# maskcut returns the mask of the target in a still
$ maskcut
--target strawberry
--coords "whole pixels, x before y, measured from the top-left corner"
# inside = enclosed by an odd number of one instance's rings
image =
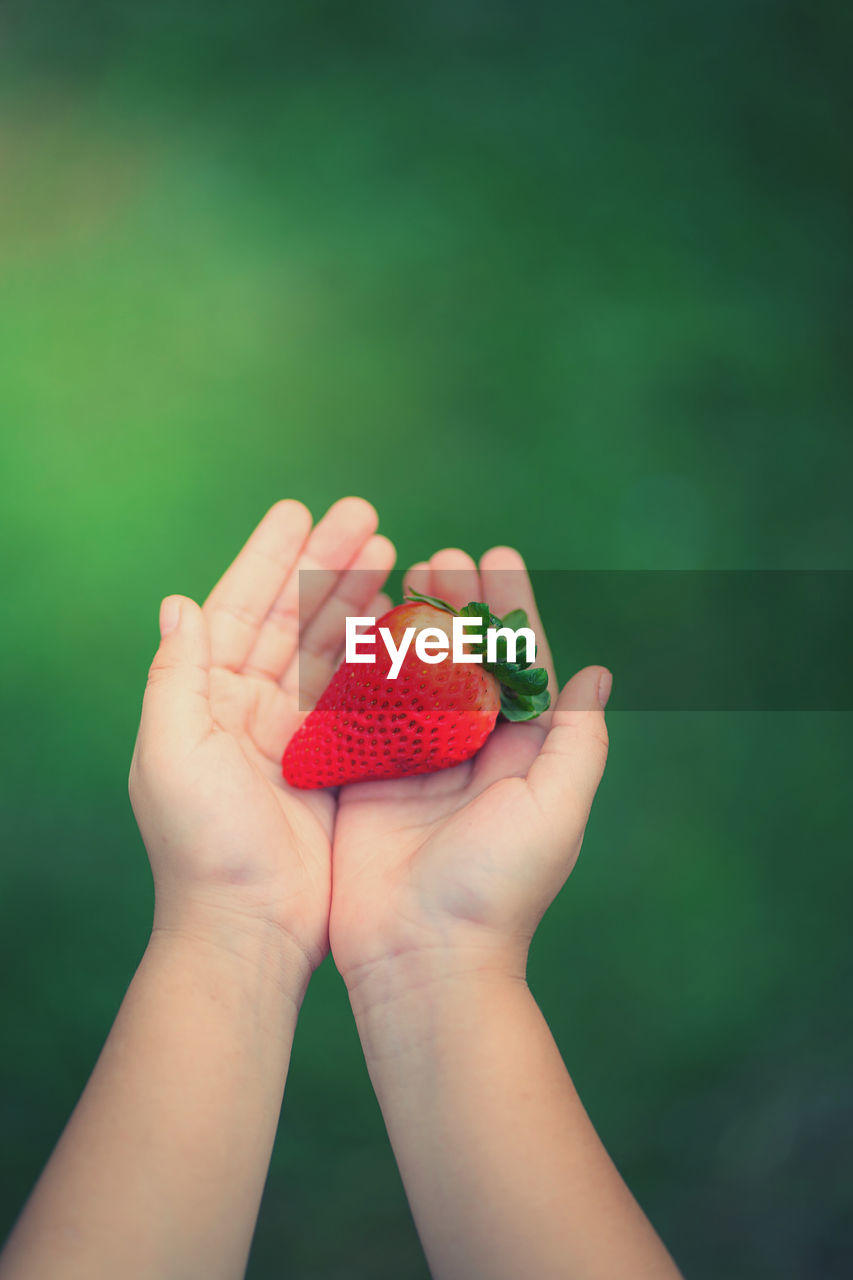
[[[482,636],[468,639],[467,652],[483,652],[483,663],[454,663],[449,652],[441,663],[427,664],[418,659],[413,636],[396,679],[389,678],[390,657],[378,644],[373,664],[343,662],[316,704],[288,744],[282,757],[282,773],[287,782],[302,789],[335,786],[359,780],[391,778],[436,771],[469,759],[487,741],[500,713],[508,720],[533,719],[549,706],[546,671],[523,662],[507,663],[505,642],[499,638],[496,663],[485,662],[485,628],[505,626],[515,629],[527,625],[526,615],[520,609],[498,620],[482,602],[472,602],[457,612],[462,616],[482,618]],[[411,590],[403,603],[387,612],[375,625],[388,628],[397,647],[406,629],[440,628],[450,638],[454,611],[447,603]]]

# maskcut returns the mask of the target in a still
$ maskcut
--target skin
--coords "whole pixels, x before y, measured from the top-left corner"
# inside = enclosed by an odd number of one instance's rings
[[[315,526],[302,504],[284,500],[271,509],[201,608],[186,597],[167,597],[160,611],[163,637],[150,671],[129,778],[130,799],[148,853],[155,884],[155,914],[148,946],[85,1092],[0,1257],[1,1280],[84,1277],[236,1277],[244,1271],[277,1124],[296,1021],[311,973],[330,948],[348,988],[369,1069],[434,1277],[678,1276],[674,1266],[600,1145],[524,978],[527,948],[538,921],[573,866],[608,749],[601,698],[609,673],[590,667],[570,680],[548,720],[499,728],[475,760],[438,774],[322,792],[290,789],[280,777],[281,750],[300,722],[299,683],[316,699],[337,667],[346,614],[380,615],[390,606],[380,590],[395,555],[368,503],[347,497]],[[410,585],[452,601],[487,599],[496,613],[526,606],[540,641],[539,663],[551,664],[518,553],[495,547],[477,566],[460,551],[442,551],[410,574]]]
[[[470,761],[440,773],[342,788],[335,833],[331,944],[336,965],[346,981],[365,1056],[432,1275],[445,1280],[511,1280],[529,1275],[584,1280],[601,1277],[678,1277],[678,1271],[604,1150],[578,1098],[555,1043],[526,983],[526,957],[536,925],[575,865],[609,745],[603,710],[610,690],[610,672],[592,666],[570,680],[549,712],[529,723],[499,724],[484,748]],[[409,572],[407,584],[459,607],[468,600],[485,600],[498,615],[525,607],[539,642],[537,664],[548,668],[550,688],[558,686],[522,558],[511,548],[493,548],[478,565],[461,550],[445,550]]]
[[[394,560],[389,540],[375,534],[377,515],[369,503],[351,497],[336,504],[316,526],[302,504],[284,500],[271,509],[201,608],[185,596],[163,601],[161,623],[173,602],[180,604],[180,624],[163,638],[150,670],[129,777],[130,800],[149,856],[155,885],[155,914],[149,943],[84,1093],[0,1257],[1,1280],[143,1280],[234,1277],[244,1272],[276,1129],[296,1020],[311,972],[327,952],[334,795],[293,791],[280,779],[280,748],[299,723],[297,645],[301,618],[303,643],[315,653],[307,673],[316,684],[330,677],[337,658],[333,638],[346,611],[364,612]],[[313,570],[299,611],[298,570]]]

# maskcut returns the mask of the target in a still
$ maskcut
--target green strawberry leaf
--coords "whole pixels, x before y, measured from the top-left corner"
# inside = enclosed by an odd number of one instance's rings
[[[540,693],[547,687],[548,679],[547,671],[543,668],[520,669],[512,664],[503,663],[494,665],[491,670],[506,687],[518,693],[526,695],[534,695]]]
[[[464,617],[476,617],[480,618],[482,625],[479,635],[468,637],[471,645],[470,653],[482,656],[485,652],[486,632],[491,625],[491,615],[488,607],[485,603],[471,601],[458,612]]]
[[[403,598],[404,602],[408,600],[413,602],[426,603],[447,612],[456,613],[450,604],[440,599],[422,593],[410,587],[405,593]]]
[[[490,619],[492,618],[488,605],[482,602],[471,601],[458,611],[460,616],[475,617],[480,617],[483,623],[484,629],[491,625]]]
[[[500,682],[501,696],[501,712],[506,719],[515,721],[533,719],[542,713],[550,704],[550,695],[546,690],[548,679],[547,671],[543,668],[534,668],[528,660],[508,662],[508,645],[505,637],[498,636],[496,644],[496,662],[484,662],[485,669],[497,677]],[[498,630],[507,627],[513,630],[528,625],[526,612],[519,609],[511,611],[503,620],[496,617],[483,602],[471,601],[459,612],[464,615],[481,617],[484,627]],[[479,651],[485,653],[485,632],[484,642]]]
[[[531,696],[516,694],[502,686],[501,691],[501,713],[506,720],[513,722],[527,721],[535,718],[542,714],[550,705],[550,693],[546,690]]]

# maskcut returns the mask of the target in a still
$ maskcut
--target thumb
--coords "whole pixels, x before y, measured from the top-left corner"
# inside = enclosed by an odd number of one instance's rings
[[[210,645],[206,619],[200,607],[189,597],[170,595],[163,600],[160,607],[161,642],[150,668],[144,697],[140,730],[148,740],[157,743],[191,746],[205,737],[212,726],[209,698]]]
[[[554,708],[551,724],[539,754],[529,770],[528,781],[540,805],[554,813],[560,828],[570,827],[580,835],[586,824],[594,797],[604,771],[608,750],[608,736],[604,713],[612,678],[607,668],[595,666],[582,669],[564,687]]]

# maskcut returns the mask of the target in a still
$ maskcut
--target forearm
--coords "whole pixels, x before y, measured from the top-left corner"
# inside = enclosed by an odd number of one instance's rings
[[[282,955],[277,937],[242,929],[219,936],[193,928],[182,932],[155,930],[84,1093],[18,1223],[0,1263],[1,1280],[54,1279],[191,1280],[239,1277],[244,1271],[275,1134],[298,1008],[307,979],[295,956]]]
[[[678,1272],[604,1150],[580,1102],[548,1028],[523,978],[493,969],[462,969],[446,961],[408,962],[408,972],[390,969],[350,993],[371,1078],[377,1093],[421,1240],[435,1280],[516,1280],[535,1274],[543,1280],[597,1280],[678,1277]]]

